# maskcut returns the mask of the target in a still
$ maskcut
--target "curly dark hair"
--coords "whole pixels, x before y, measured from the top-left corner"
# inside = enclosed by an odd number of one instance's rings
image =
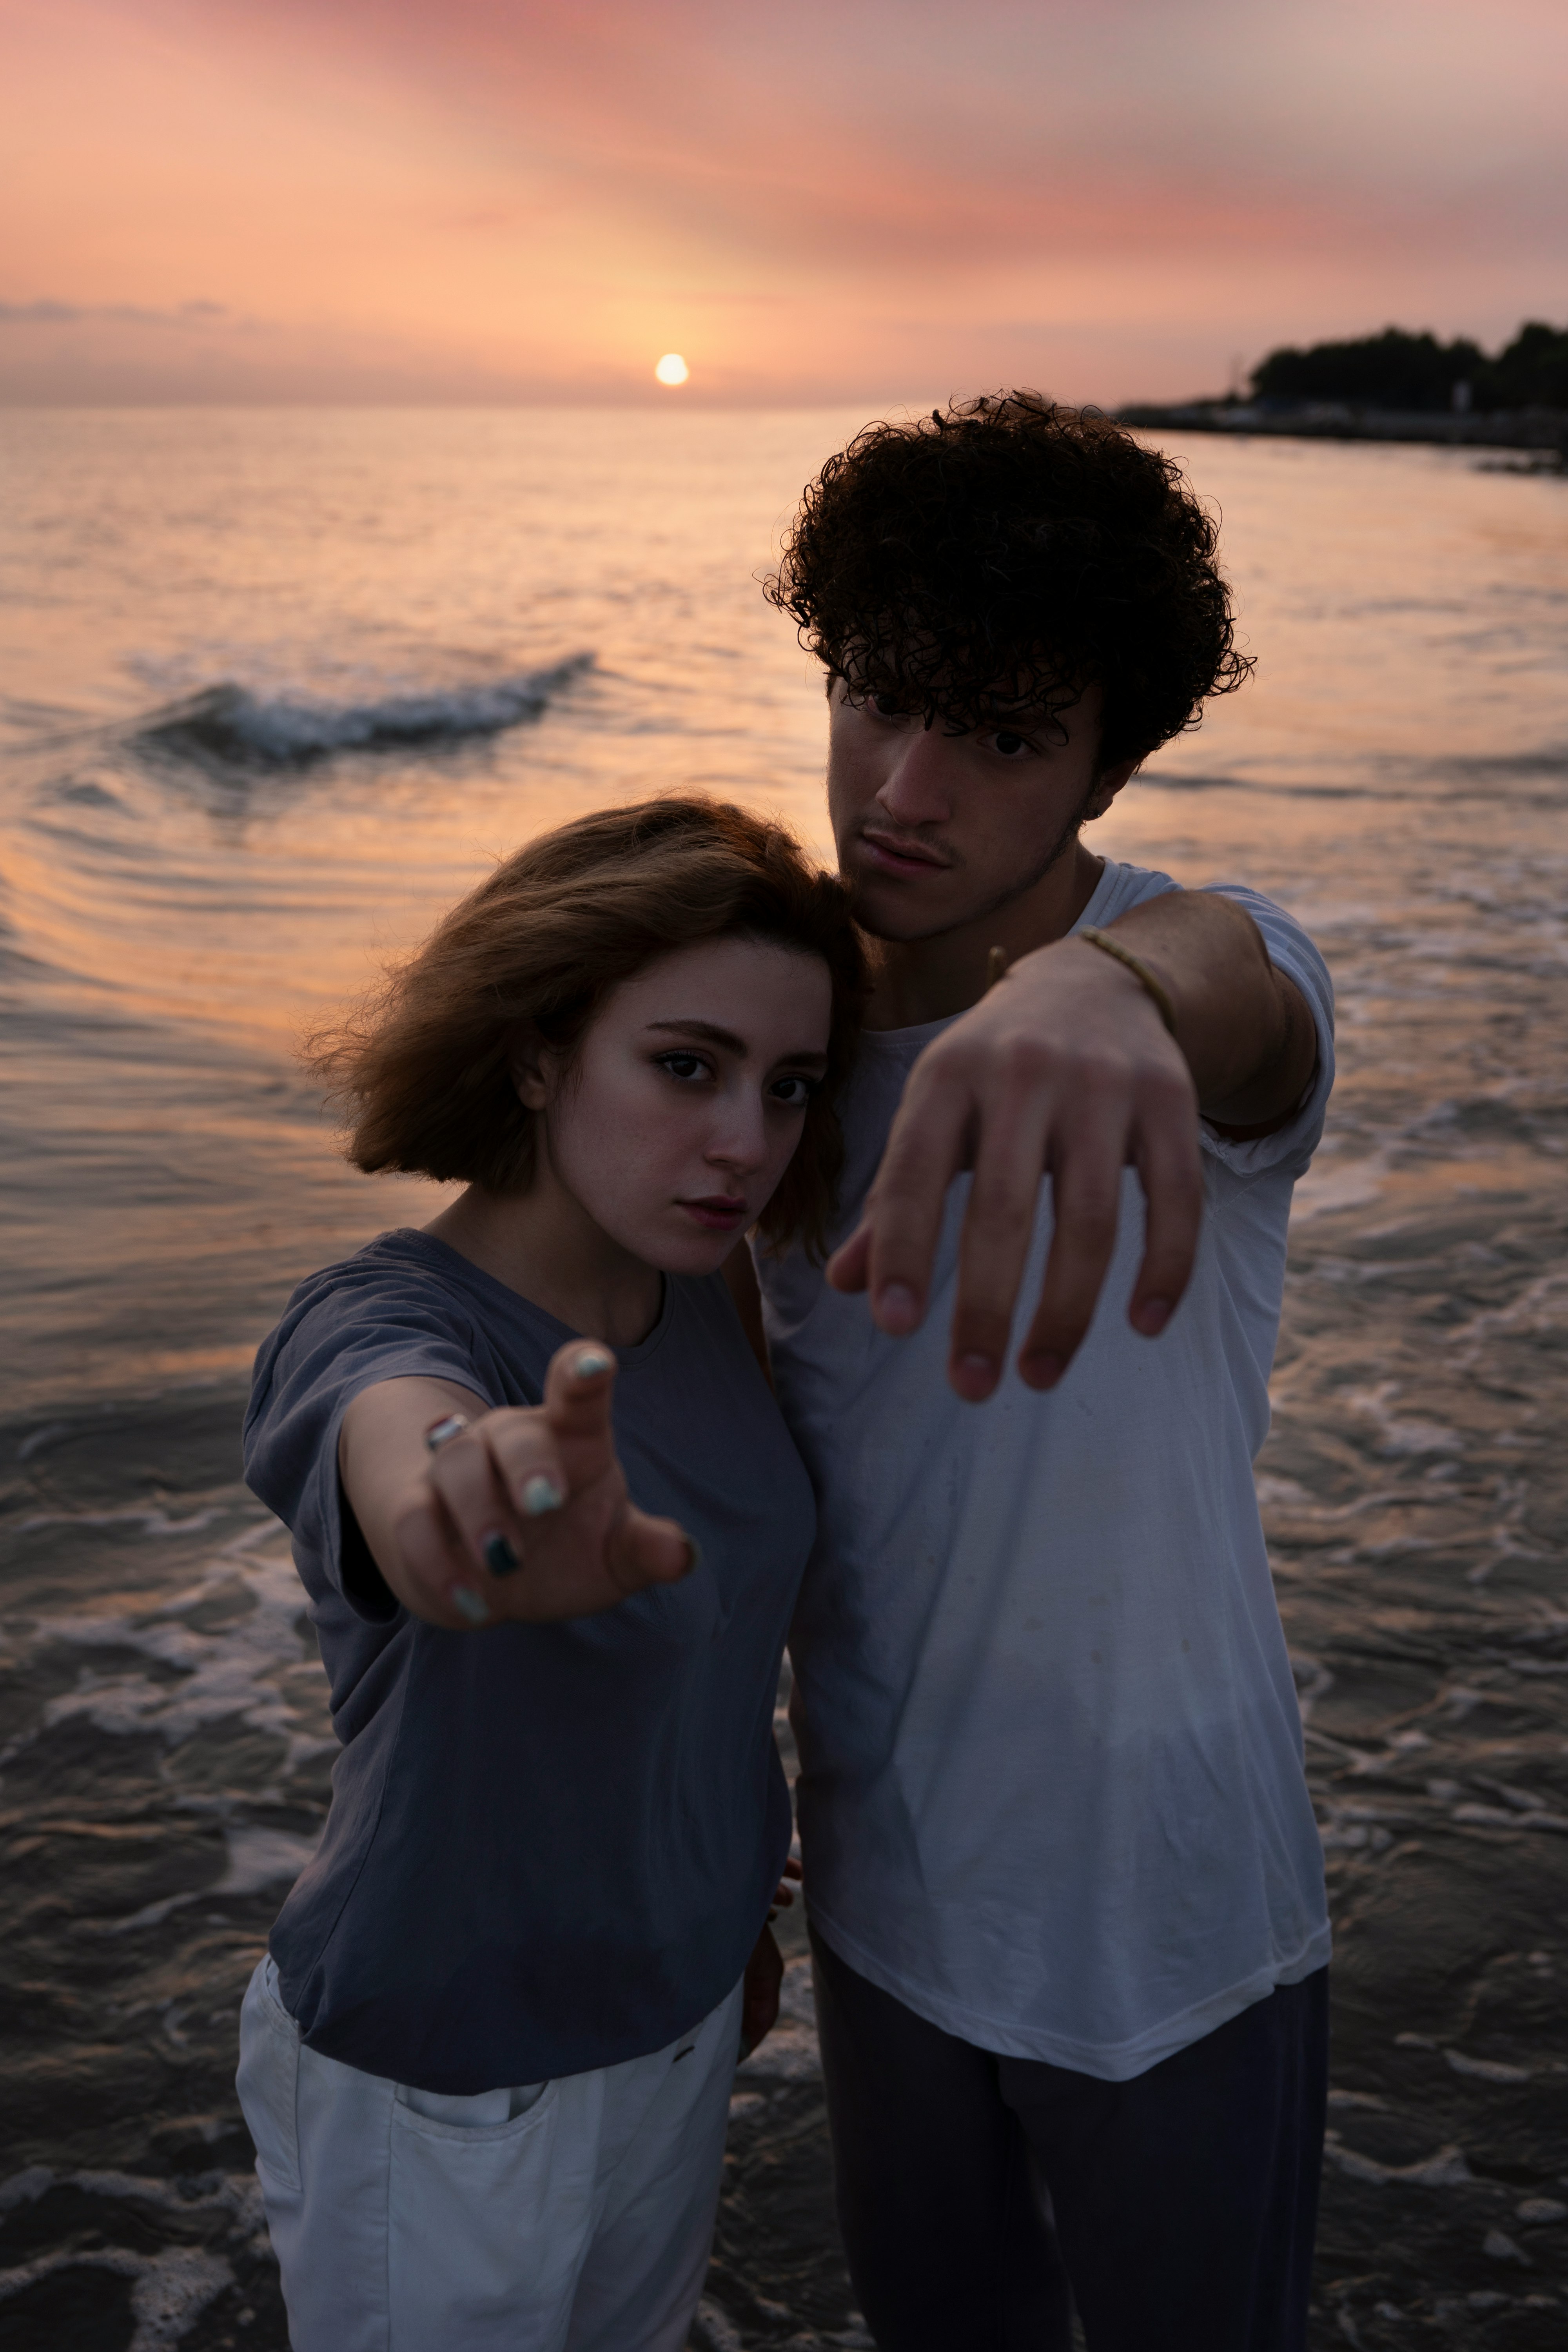
[[[1142,758],[1199,720],[1205,698],[1239,688],[1255,664],[1236,649],[1229,592],[1215,560],[1217,530],[1172,459],[1098,411],[1060,406],[1028,390],[952,403],[910,423],[872,422],[809,485],[765,594],[795,620],[801,639],[859,699],[876,694],[957,734],[1042,710],[1054,718],[1097,681],[1104,693],[1099,766]]]

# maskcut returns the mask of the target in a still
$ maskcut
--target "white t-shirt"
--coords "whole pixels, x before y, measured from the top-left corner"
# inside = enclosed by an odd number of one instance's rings
[[[1147,1341],[1125,1319],[1144,1231],[1142,1192],[1127,1171],[1116,1253],[1088,1339],[1053,1393],[1031,1392],[1011,1370],[989,1403],[967,1406],[946,1385],[946,1359],[967,1177],[952,1185],[924,1325],[903,1341],[877,1331],[863,1297],[835,1294],[800,1252],[757,1263],[780,1398],[819,1496],[819,1533],[791,1634],[805,1877],[813,1923],[847,1963],[937,2025],[983,2047],[1118,2081],[1133,2076],[1329,1958],[1321,1847],[1303,1776],[1301,1726],[1256,1502],[1251,1462],[1266,1433],[1292,1189],[1318,1142],[1333,1072],[1331,984],[1321,955],[1289,915],[1254,893],[1230,887],[1314,1012],[1321,1060],[1309,1097],[1286,1129],[1244,1144],[1203,1132],[1207,1209],[1194,1276],[1163,1336]],[[834,1240],[853,1230],[911,1066],[942,1024],[868,1034],[844,1106],[847,1161]],[[1175,885],[1166,876],[1109,862],[1081,921],[1103,924]],[[1014,1348],[1037,1300],[1052,1224],[1046,1178]]]

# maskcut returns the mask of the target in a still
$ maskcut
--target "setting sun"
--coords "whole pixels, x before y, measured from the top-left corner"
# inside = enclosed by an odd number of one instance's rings
[[[654,371],[657,380],[667,386],[678,386],[687,382],[689,372],[684,358],[679,353],[668,352],[659,359]]]

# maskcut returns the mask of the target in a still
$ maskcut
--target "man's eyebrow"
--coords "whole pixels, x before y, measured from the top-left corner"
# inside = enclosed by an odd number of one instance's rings
[[[648,1030],[697,1038],[743,1057],[748,1050],[744,1039],[720,1025],[695,1018],[652,1022],[647,1024]],[[803,1049],[778,1057],[790,1063],[826,1066],[826,1054],[819,1049]]]

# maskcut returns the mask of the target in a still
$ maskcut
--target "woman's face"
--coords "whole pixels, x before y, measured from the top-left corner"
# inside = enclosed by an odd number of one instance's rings
[[[672,1273],[702,1274],[716,1268],[767,1204],[800,1140],[807,1105],[825,1067],[831,1016],[831,978],[820,958],[775,944],[732,938],[700,943],[663,956],[614,992],[587,1033],[574,1065],[563,1075],[545,1063],[516,1072],[522,1100],[544,1114],[544,1181],[561,1184],[612,1240],[644,1262]]]

